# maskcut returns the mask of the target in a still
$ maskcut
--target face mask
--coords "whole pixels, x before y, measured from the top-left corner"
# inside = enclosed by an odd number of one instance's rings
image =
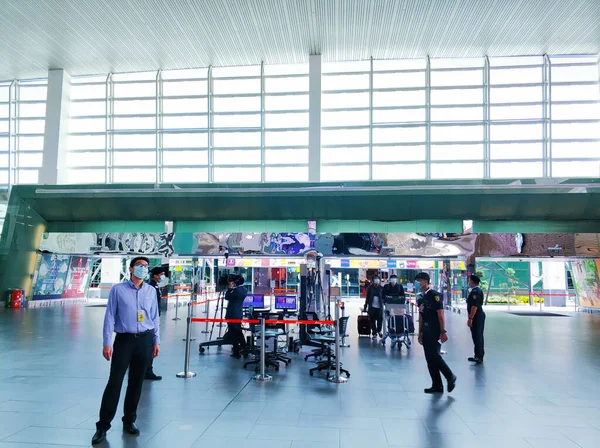
[[[166,276],[162,276],[159,281],[158,286],[162,288],[163,287],[167,286],[168,282],[168,278]]]
[[[393,278],[392,280],[391,278],[391,284],[393,285],[397,284],[397,279]]]
[[[375,279],[374,282],[375,285],[379,285],[380,283],[380,279]]]
[[[148,275],[149,270],[147,266],[143,266],[139,265],[134,267],[134,270],[133,275],[138,278],[141,279],[145,279]]]

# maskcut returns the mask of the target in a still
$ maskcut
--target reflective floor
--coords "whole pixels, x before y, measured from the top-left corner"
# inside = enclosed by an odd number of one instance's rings
[[[174,377],[183,367],[185,320],[172,321],[173,311],[162,317],[162,353],[155,363],[155,372],[165,377],[161,382],[146,383],[139,410],[138,423],[143,433],[138,437],[123,435],[119,413],[103,447],[228,447],[236,445],[247,448],[414,447],[460,448],[481,447],[568,447],[598,448],[600,438],[600,317],[581,313],[567,317],[522,317],[499,312],[488,312],[485,365],[473,366],[465,360],[473,353],[465,316],[448,313],[449,342],[445,345],[447,361],[459,379],[455,392],[436,397],[423,394],[422,389],[430,385],[421,347],[415,343],[411,351],[393,349],[356,336],[355,316],[351,317],[349,348],[344,348],[344,364],[353,374],[347,384],[335,385],[308,375],[309,364],[296,355],[291,366],[273,374],[274,382],[262,384],[250,380],[252,372],[243,370],[239,361],[229,357],[229,349],[213,349],[200,357],[194,343],[190,367],[198,376],[185,381]],[[89,446],[95,427],[102,392],[108,376],[109,364],[101,357],[103,307],[74,307],[0,311],[0,448]],[[192,332],[200,340],[204,326],[199,323]],[[359,302],[347,306],[356,313]]]

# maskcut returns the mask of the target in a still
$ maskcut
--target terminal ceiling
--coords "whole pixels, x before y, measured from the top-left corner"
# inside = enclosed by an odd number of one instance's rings
[[[468,57],[543,54],[597,54],[600,49],[600,0],[212,0],[88,0],[79,2],[59,0],[4,0],[0,12],[0,79],[45,77],[49,68],[64,68],[73,75],[214,66],[291,63],[307,62],[309,54],[322,54],[324,61],[357,60],[372,57],[380,59],[430,57]]]

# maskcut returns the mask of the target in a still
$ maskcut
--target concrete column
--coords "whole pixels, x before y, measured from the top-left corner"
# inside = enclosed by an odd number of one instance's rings
[[[311,55],[309,58],[309,182],[320,182],[321,144],[321,55]]]
[[[43,161],[39,176],[39,183],[49,185],[66,183],[66,164],[68,129],[70,94],[71,76],[61,68],[57,70],[49,70],[48,77],[47,99],[43,155]]]

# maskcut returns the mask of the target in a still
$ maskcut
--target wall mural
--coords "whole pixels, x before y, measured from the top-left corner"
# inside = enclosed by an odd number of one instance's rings
[[[308,233],[90,233],[44,233],[40,247],[40,251],[61,254],[101,254],[115,253],[127,255],[185,256],[232,255],[303,255],[311,251],[321,252],[326,256],[352,256],[363,257],[376,256],[413,257],[496,257],[529,256],[539,257],[550,256],[600,256],[599,234],[569,234],[565,233],[539,234],[502,233],[498,234],[420,233],[364,233],[314,234]]]

